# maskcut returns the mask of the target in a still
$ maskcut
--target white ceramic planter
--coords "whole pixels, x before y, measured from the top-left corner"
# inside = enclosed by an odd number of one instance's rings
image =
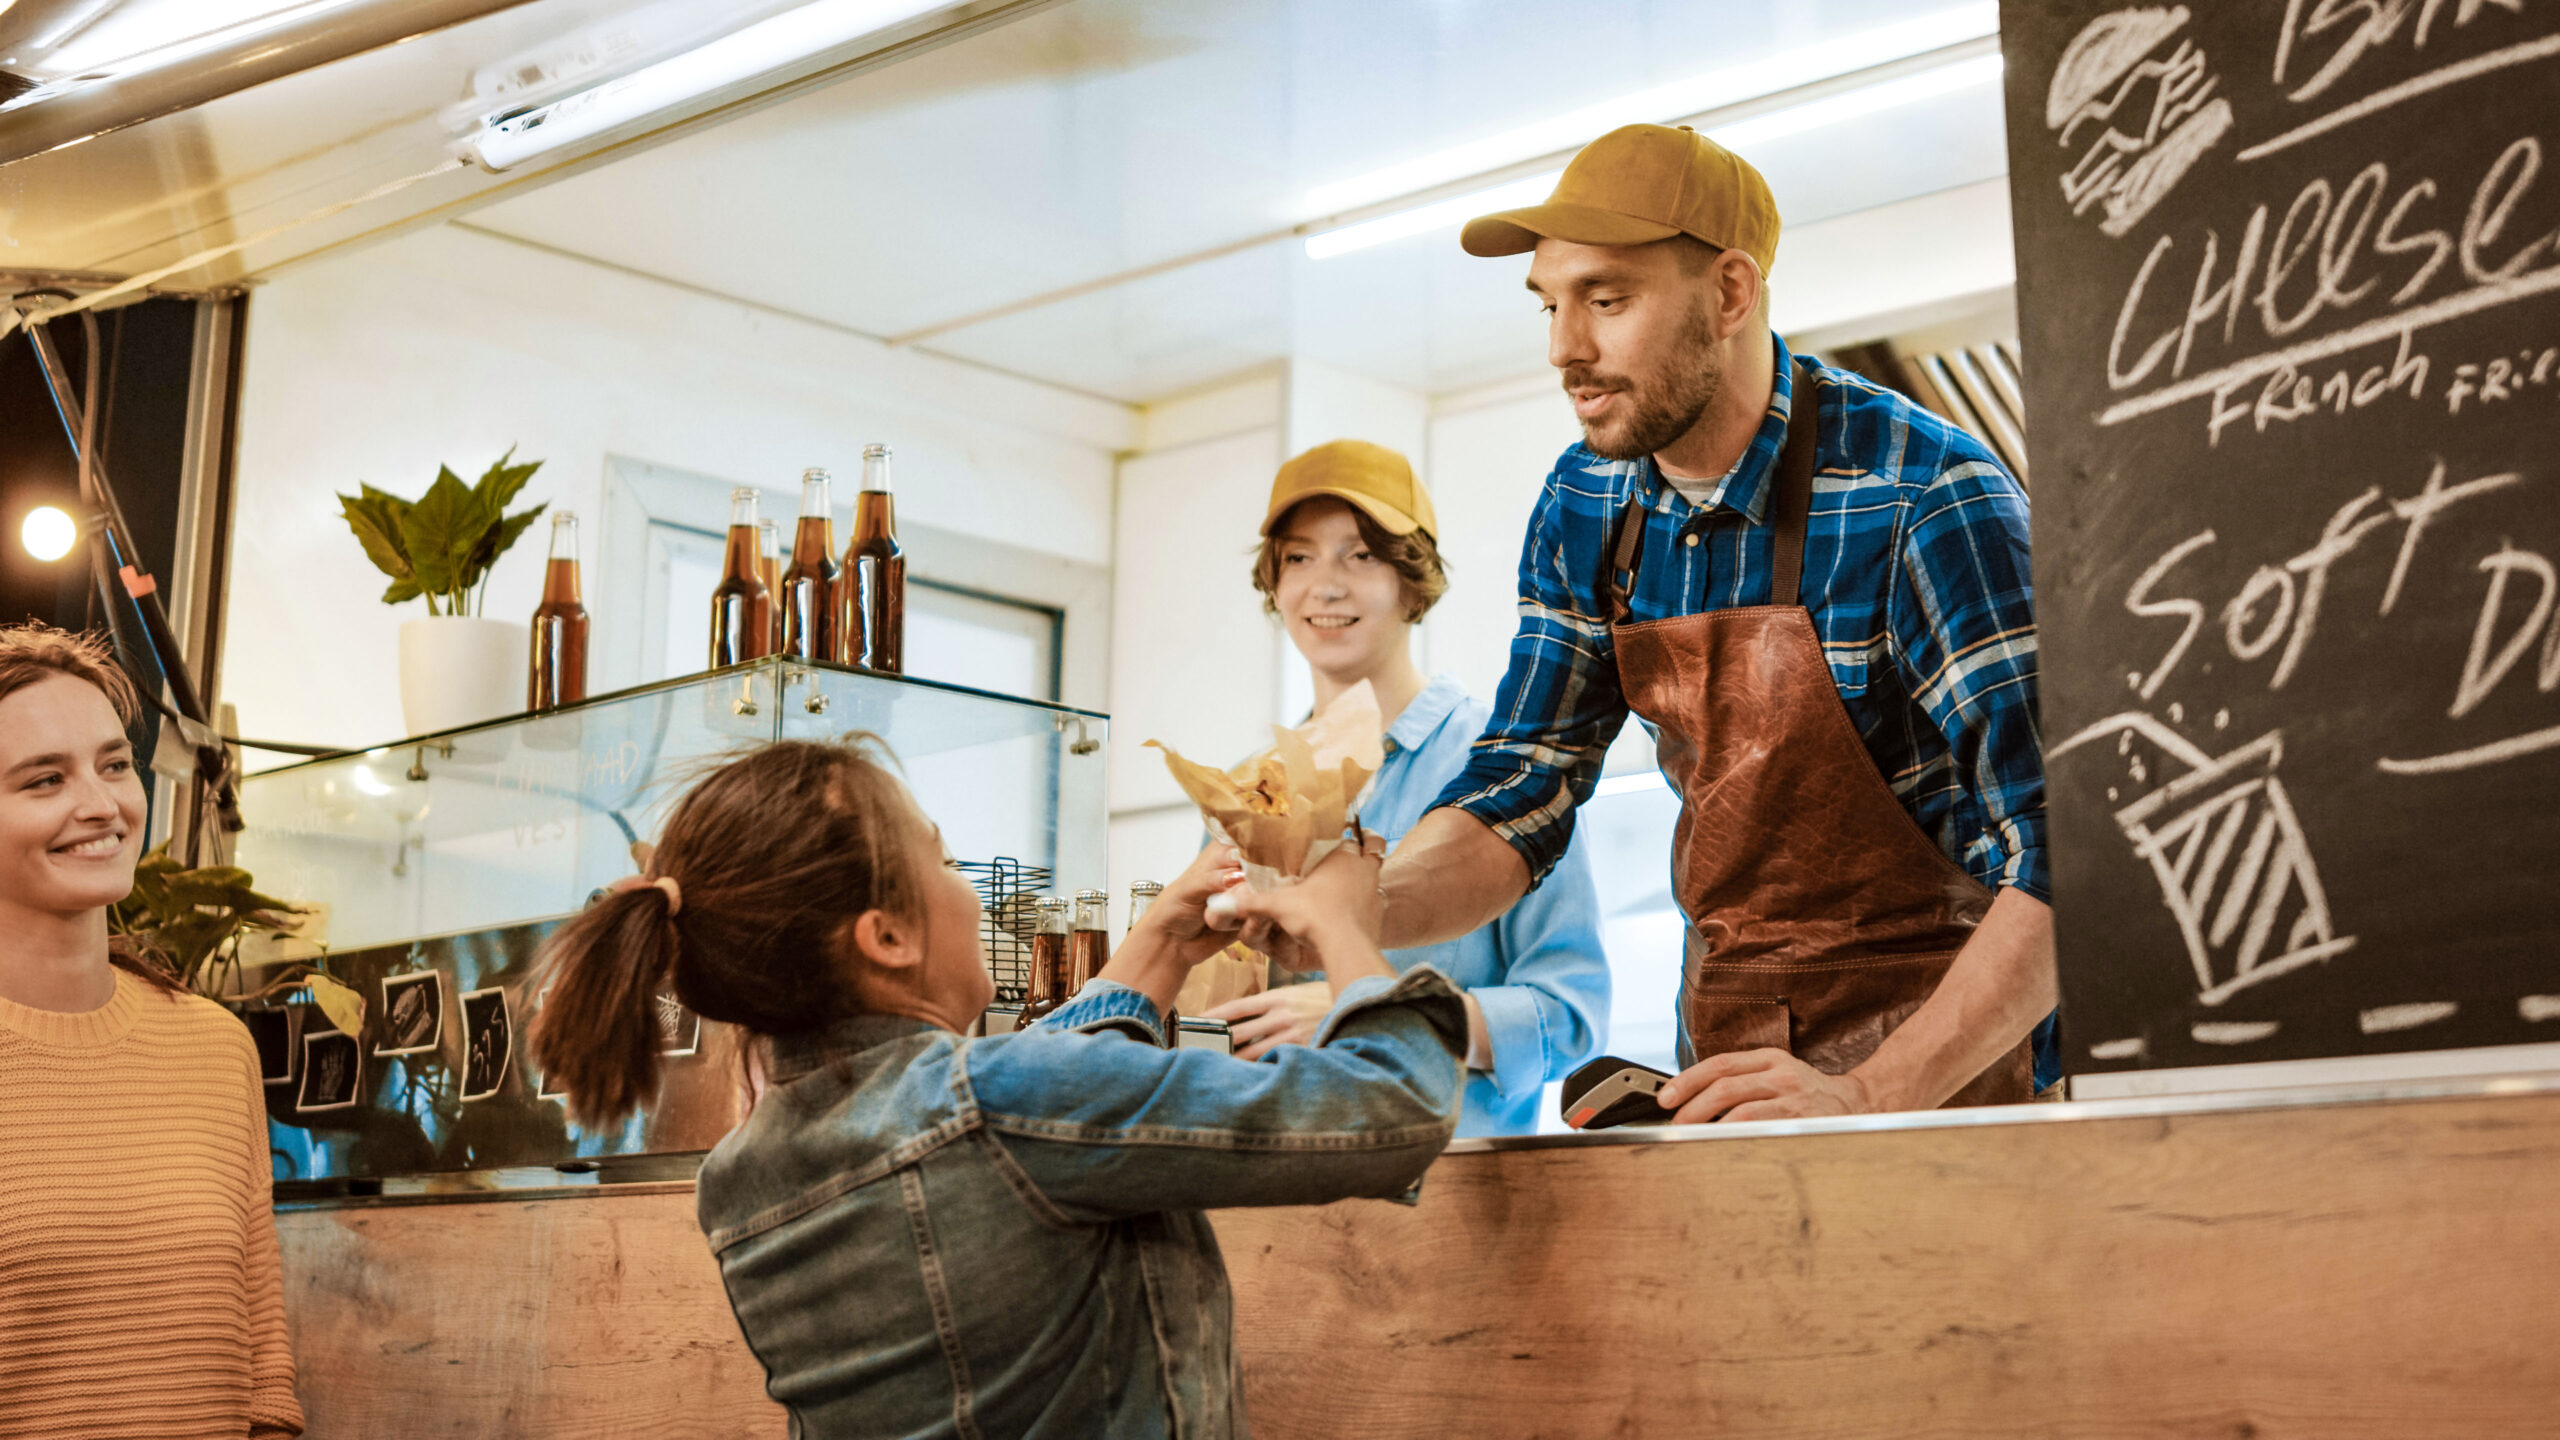
[[[399,669],[404,720],[411,735],[429,734],[521,712],[526,706],[530,634],[525,624],[474,617],[437,616],[405,620],[399,629]]]

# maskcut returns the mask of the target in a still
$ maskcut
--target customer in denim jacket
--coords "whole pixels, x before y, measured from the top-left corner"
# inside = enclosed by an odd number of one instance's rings
[[[739,1321],[798,1437],[1239,1437],[1245,1434],[1227,1280],[1204,1209],[1406,1195],[1453,1132],[1467,1014],[1453,986],[1428,967],[1397,976],[1378,950],[1377,854],[1344,850],[1298,887],[1269,896],[1237,891],[1238,911],[1321,954],[1338,999],[1315,1042],[1258,1064],[1169,1045],[1167,1012],[1184,976],[1229,937],[1206,928],[1203,905],[1237,878],[1229,852],[1205,851],[1150,910],[1094,983],[1030,1031],[981,1040],[963,1034],[990,1000],[975,891],[945,861],[939,833],[863,743],[773,745],[715,771],[679,801],[645,879],[625,883],[566,926],[548,947],[549,990],[531,1036],[534,1052],[584,1124],[614,1124],[655,1093],[657,995],[667,989],[704,1016],[743,1027],[765,1081],[751,1116],[710,1154],[699,1175],[698,1210]]]

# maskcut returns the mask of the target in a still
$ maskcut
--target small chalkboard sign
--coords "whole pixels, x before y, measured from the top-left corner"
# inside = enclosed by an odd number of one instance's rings
[[[2560,1040],[2560,482],[2560,30],[2560,9],[2499,3],[2143,5],[2005,0],[2003,43],[2033,495],[2048,792],[2069,1070],[2084,1072]]]

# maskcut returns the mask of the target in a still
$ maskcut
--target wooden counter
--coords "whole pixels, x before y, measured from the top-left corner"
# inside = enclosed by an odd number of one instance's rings
[[[1423,1437],[2199,1437],[2405,1440],[2560,1434],[2560,1085],[2507,1081],[2440,1086],[2425,1094],[2212,1097],[1654,1133],[1651,1139],[1461,1144],[1432,1170],[1418,1209],[1373,1202],[1220,1214],[1257,1440]],[[781,1436],[786,1429],[738,1335],[693,1219],[690,1187],[675,1183],[458,1203],[372,1203],[278,1216],[311,1436]]]

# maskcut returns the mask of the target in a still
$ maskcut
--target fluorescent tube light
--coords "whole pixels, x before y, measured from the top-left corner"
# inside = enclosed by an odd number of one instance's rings
[[[1305,242],[1308,258],[1320,260],[1410,236],[1460,225],[1477,214],[1535,204],[1546,198],[1563,172],[1558,170],[1474,193],[1429,204],[1310,236]]]
[[[1911,20],[1810,45],[1607,101],[1311,190],[1304,199],[1306,215],[1329,215],[1428,189],[1574,147],[1619,126],[1702,113],[1998,33],[1998,6],[1992,3],[1967,3]]]
[[[937,8],[948,0],[818,0],[621,77],[533,109],[488,118],[464,144],[465,156],[487,170],[498,173],[533,157],[577,143],[862,38]]]
[[[1716,142],[1738,150],[1978,85],[1997,82],[2002,74],[2002,58],[1996,54],[1973,57],[1752,117],[1706,132]],[[1459,224],[1476,215],[1534,204],[1544,199],[1561,175],[1560,170],[1377,217],[1309,236],[1305,242],[1308,258],[1319,260]]]

